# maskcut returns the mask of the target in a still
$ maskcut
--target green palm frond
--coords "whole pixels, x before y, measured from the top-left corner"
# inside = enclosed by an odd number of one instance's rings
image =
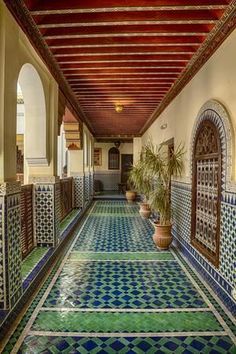
[[[160,217],[160,223],[164,225],[170,224],[171,220],[171,200],[170,196],[171,190],[171,176],[180,176],[183,169],[183,161],[184,149],[182,145],[179,145],[176,150],[170,157],[165,146],[156,146],[150,141],[143,147],[143,157],[144,155],[143,163],[145,166],[144,170],[145,172],[145,176],[151,180],[156,179],[155,186],[150,192],[149,195],[149,202],[152,208],[159,213]]]

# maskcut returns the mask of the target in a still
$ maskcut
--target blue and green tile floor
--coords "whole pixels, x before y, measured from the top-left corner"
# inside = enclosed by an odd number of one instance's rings
[[[54,267],[4,348],[3,353],[108,353],[130,354],[135,353],[212,353],[236,353],[235,342],[235,320],[218,301],[212,292],[180,255],[172,251],[157,251],[152,240],[153,229],[149,221],[140,218],[137,205],[121,201],[97,201],[93,205],[77,232],[74,240],[61,262]]]

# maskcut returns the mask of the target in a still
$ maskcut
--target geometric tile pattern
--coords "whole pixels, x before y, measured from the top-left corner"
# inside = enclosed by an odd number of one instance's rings
[[[85,174],[85,191],[84,189],[85,195],[85,202],[89,201],[90,199],[90,174]]]
[[[171,332],[191,332],[196,331],[200,332],[213,331],[220,331],[224,330],[212,312],[190,312],[186,311],[178,312],[120,312],[89,312],[81,311],[77,312],[69,311],[53,311],[48,310],[44,311],[40,311],[32,327],[33,331],[71,332],[104,333],[154,333],[158,332],[162,333]]]
[[[73,251],[68,258],[68,261],[79,261],[83,260],[90,261],[95,261],[102,260],[100,261],[111,260],[119,260],[128,261],[137,260],[135,261],[142,260],[146,261],[149,260],[153,261],[156,260],[170,260],[175,261],[175,259],[171,252],[166,252],[122,252],[118,253],[108,252],[83,252]]]
[[[179,353],[188,354],[210,353],[215,354],[219,353],[224,354],[235,354],[235,347],[230,339],[225,336],[208,336],[204,337],[200,336],[185,337],[187,336],[171,337],[101,337],[97,338],[89,337],[79,337],[75,336],[69,337],[56,337],[44,336],[40,337],[32,336],[27,336],[18,354],[28,353],[32,353],[36,354],[41,353],[53,354],[60,353],[79,353],[83,354],[88,353],[93,354],[97,353],[106,354],[122,354],[126,353],[133,354],[137,353],[141,354],[170,353],[168,354]]]
[[[22,291],[21,266],[21,247],[20,238],[21,234],[20,203],[20,193],[13,194],[8,194],[0,197],[0,309],[9,309],[14,305],[21,295]],[[11,189],[7,190],[10,193]]]
[[[3,221],[4,213],[4,197],[0,196],[0,308],[3,308],[4,298],[4,288],[5,290],[4,283],[4,274],[5,270],[4,263],[4,251],[3,253],[4,247],[4,219]]]
[[[47,247],[37,247],[33,249],[33,250],[23,261],[21,265],[21,270],[23,279],[25,279],[27,276],[39,262],[48,251],[50,249]]]
[[[57,232],[59,231],[59,227],[57,226],[58,220],[57,222],[59,210],[58,199],[55,195],[55,184],[44,184],[35,184],[35,225],[37,245],[55,247],[58,241],[58,237]],[[57,203],[55,204],[55,198]]]
[[[114,216],[123,216],[132,215],[137,216],[137,213],[139,209],[138,205],[130,203],[131,204],[129,204],[124,201],[115,201],[117,202],[111,201],[104,201],[101,203],[96,203],[93,209],[93,215],[96,214],[102,214],[99,216],[103,216],[105,218],[109,213],[109,215],[114,214]]]
[[[94,176],[93,172],[90,172],[90,181],[89,179],[90,187],[90,196],[92,197],[94,193]]]
[[[55,183],[55,196],[54,201],[55,205],[54,208],[54,215],[55,221],[54,219],[55,231],[55,236],[54,238],[57,245],[60,235],[60,228],[61,212],[61,198],[60,183]]]
[[[121,309],[136,309],[140,308],[145,309],[170,308],[191,308],[206,307],[205,302],[190,282],[181,268],[176,262],[130,262],[104,261],[88,262],[68,262],[64,267],[60,275],[52,289],[43,306],[46,307],[101,308],[106,309],[112,308]]]
[[[236,204],[232,204],[236,198],[236,194],[232,193],[230,198],[226,198],[221,201],[220,239],[220,260],[219,269],[214,266],[190,244],[191,232],[191,185],[184,183],[176,182],[172,182],[172,197],[171,195],[173,214],[173,232],[176,237],[184,240],[188,245],[188,247],[192,255],[197,258],[200,263],[219,285],[223,287],[230,296],[231,294],[232,287],[235,287],[236,245],[235,239],[236,237]]]
[[[220,271],[225,278],[227,279],[230,284],[234,287],[236,286],[235,281],[236,283],[236,272],[235,274],[236,266],[236,205],[228,204],[221,202],[221,235],[220,242],[221,240],[220,249]],[[236,199],[236,194],[235,197]]]
[[[95,171],[94,175],[94,179],[98,181],[100,181],[100,185],[102,186],[102,190],[107,191],[118,191],[118,184],[119,184],[121,179],[120,172],[121,171],[116,172],[111,170],[109,171],[104,172],[102,171]]]
[[[14,194],[6,197],[7,207],[7,221],[6,244],[7,248],[6,248],[8,264],[6,265],[8,269],[9,283],[9,288],[7,292],[9,291],[10,299],[10,307],[12,307],[18,299],[21,292],[22,285],[21,270],[21,247],[20,238],[21,234],[20,205],[20,194]]]
[[[191,192],[190,185],[176,182],[172,182],[171,191],[172,216],[173,218],[173,228],[177,234],[181,236],[185,241],[190,243],[191,229]]]
[[[131,218],[125,218],[122,216],[115,216],[103,217],[90,215],[90,222],[86,224],[79,238],[74,247],[74,250],[80,251],[117,252],[126,252],[155,251],[156,248],[152,240],[153,228],[149,221],[143,220],[138,216],[134,216]]]
[[[136,230],[136,219],[137,207],[117,200],[116,202],[97,202],[79,230],[74,244],[63,264],[59,262],[52,268],[51,273],[6,345],[5,352],[9,353],[13,350],[18,353],[131,353],[234,353],[233,337],[231,331],[235,330],[231,319],[198,277],[193,270],[180,255],[165,251],[158,251],[153,245],[151,235],[153,231],[151,226],[148,238],[144,231],[139,235]],[[90,237],[91,229],[87,226],[95,221],[94,219],[103,221],[104,229]],[[93,242],[99,249],[107,237],[110,241],[106,243],[105,251],[84,251]],[[120,225],[124,226],[126,222],[126,238],[122,232],[125,243],[119,241]],[[117,211],[117,223],[110,228],[105,220],[114,219]],[[210,302],[216,308],[217,317],[209,306]],[[80,238],[87,227],[87,237]],[[135,239],[141,251],[136,252]],[[115,239],[118,243],[121,251],[117,251]],[[150,223],[140,218],[143,225]],[[25,336],[19,337],[26,328]],[[132,247],[127,247],[130,241]],[[75,250],[79,246],[81,251]]]
[[[84,176],[75,176],[73,177],[74,183],[74,204],[75,208],[82,208],[83,210],[84,204]]]

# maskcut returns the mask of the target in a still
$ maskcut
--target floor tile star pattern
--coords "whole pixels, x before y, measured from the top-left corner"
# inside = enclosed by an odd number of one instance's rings
[[[211,353],[235,353],[234,337],[235,333],[234,320],[228,316],[209,290],[182,258],[174,252],[158,251],[152,241],[153,228],[150,222],[141,218],[138,213],[138,206],[121,201],[97,201],[93,205],[84,222],[78,226],[78,231],[73,243],[62,261],[54,267],[4,348],[3,353],[84,353],[117,354],[147,353],[151,354],[160,353]]]

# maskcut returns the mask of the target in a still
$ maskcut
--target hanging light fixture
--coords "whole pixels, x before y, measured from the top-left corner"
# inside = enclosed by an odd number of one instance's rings
[[[121,142],[119,141],[114,141],[114,144],[117,149],[119,149]]]
[[[123,106],[120,104],[116,104],[115,107],[115,109],[117,113],[121,113],[123,110]]]

